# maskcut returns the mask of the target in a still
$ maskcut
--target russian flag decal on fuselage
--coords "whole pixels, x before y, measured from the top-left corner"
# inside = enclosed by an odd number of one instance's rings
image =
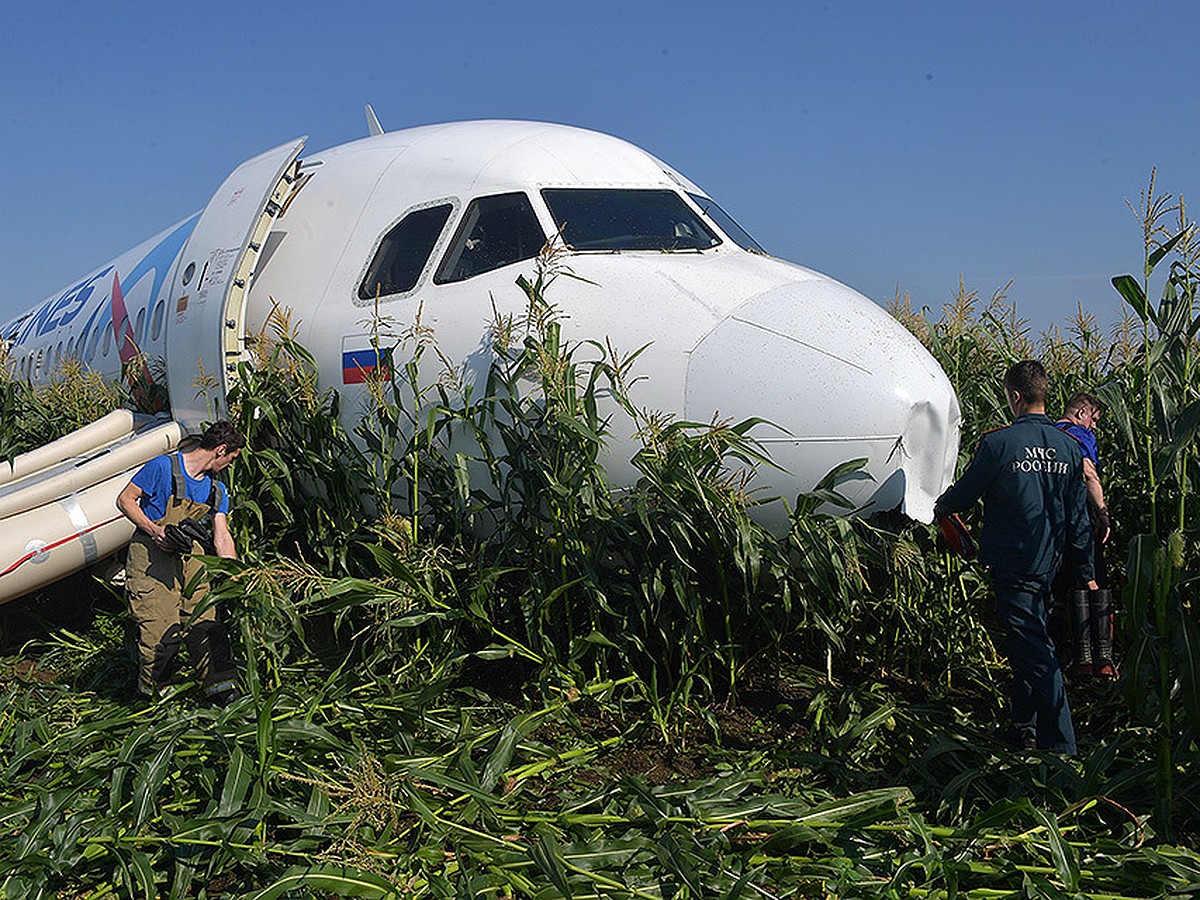
[[[342,383],[346,385],[361,384],[371,377],[387,379],[391,377],[392,347],[382,345],[377,348],[372,346],[372,335],[348,335],[343,337],[342,358]]]

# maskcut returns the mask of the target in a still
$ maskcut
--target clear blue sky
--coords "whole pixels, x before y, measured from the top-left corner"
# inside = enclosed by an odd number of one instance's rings
[[[239,162],[296,135],[308,134],[311,151],[366,135],[362,104],[371,101],[387,129],[465,118],[528,118],[570,123],[619,135],[664,158],[710,192],[772,253],[831,274],[882,303],[900,288],[919,306],[942,307],[962,277],[984,296],[1014,278],[1009,297],[1037,327],[1065,320],[1080,300],[1105,323],[1121,308],[1108,278],[1140,267],[1140,231],[1124,200],[1137,198],[1155,165],[1160,189],[1179,195],[1193,190],[1200,159],[1195,71],[1200,5],[1193,2],[814,2],[718,3],[378,2],[4,2],[0,2],[0,213],[0,321],[202,206]]]

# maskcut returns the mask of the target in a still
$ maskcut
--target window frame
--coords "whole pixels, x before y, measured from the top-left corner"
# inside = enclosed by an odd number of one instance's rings
[[[443,248],[437,265],[432,276],[432,282],[437,285],[459,284],[507,267],[536,258],[548,240],[544,223],[538,213],[537,205],[529,192],[522,189],[475,196],[464,204],[451,237]],[[454,269],[459,266],[469,233],[478,225],[478,218],[471,222],[471,213],[481,201],[518,196],[523,201],[530,216],[530,221],[534,223],[541,238],[541,244],[533,254],[516,259],[460,277],[450,278],[445,275],[453,257]]]
[[[150,343],[157,343],[163,333],[163,326],[165,319],[165,299],[160,298],[155,305],[151,318],[150,330],[151,334],[150,339]]]
[[[408,298],[418,292],[429,278],[431,272],[439,263],[452,230],[449,226],[456,221],[462,203],[455,197],[443,197],[416,204],[407,208],[381,232],[374,242],[371,253],[361,271],[354,290],[353,301],[356,306],[371,306],[377,301],[373,292],[365,298],[362,294],[368,279],[387,238],[408,218],[415,213],[443,206],[450,207],[447,216],[412,287],[404,291],[392,293],[380,293],[378,300],[382,303]]]
[[[640,253],[667,254],[672,253],[690,254],[707,252],[723,245],[729,239],[722,230],[713,227],[713,223],[696,208],[685,191],[666,185],[634,185],[546,184],[539,188],[538,194],[550,217],[551,223],[563,244],[573,253],[589,254]],[[577,246],[570,243],[564,233],[567,223],[560,224],[553,205],[547,195],[554,193],[610,192],[616,194],[658,194],[672,196],[714,242],[706,247],[687,247],[679,248],[657,247],[601,247]]]
[[[749,252],[764,256],[770,256],[769,252],[731,215],[712,197],[696,192],[684,191],[686,198],[694,205],[701,216],[717,227],[720,232],[726,236],[731,243]],[[714,215],[703,205],[702,200],[720,213],[720,217]],[[726,220],[738,231],[736,233],[723,223],[722,219]],[[739,240],[737,233],[744,237],[746,241]]]

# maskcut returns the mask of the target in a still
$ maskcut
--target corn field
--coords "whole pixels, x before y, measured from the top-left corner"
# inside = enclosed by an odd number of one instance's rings
[[[936,314],[899,296],[891,311],[930,349],[953,381],[964,411],[963,461],[979,435],[1008,418],[999,378],[1010,363],[1036,355],[1052,373],[1051,416],[1079,389],[1102,397],[1102,473],[1116,530],[1106,550],[1120,600],[1121,679],[1069,683],[1081,756],[1008,751],[998,741],[1005,695],[995,618],[982,571],[945,551],[929,526],[836,517],[838,482],[858,469],[850,460],[796,504],[786,533],[766,532],[750,515],[754,495],[736,471],[768,462],[744,422],[695,425],[639,410],[628,399],[638,355],[564,340],[553,305],[553,280],[570,274],[552,254],[516,286],[529,300],[525,318],[494,322],[496,361],[482,390],[420,376],[438,364],[436,335],[417,325],[375,381],[353,433],[339,425],[339,395],[318,391],[313,360],[277,309],[230,403],[250,444],[229,475],[240,560],[208,559],[207,568],[241,662],[245,695],[224,709],[206,706],[185,676],[157,703],[135,702],[123,599],[104,577],[86,574],[0,610],[0,897],[380,897],[451,898],[1194,897],[1200,884],[1200,641],[1193,598],[1200,567],[1196,514],[1200,244],[1180,203],[1150,185],[1136,207],[1145,250],[1143,271],[1113,278],[1126,318],[1108,335],[1083,310],[1069,326],[1033,338],[1002,291],[985,301],[965,290]],[[0,456],[13,456],[129,400],[75,366],[44,390],[0,378]],[[611,490],[602,461],[614,416],[629,416],[642,440],[634,490]]]

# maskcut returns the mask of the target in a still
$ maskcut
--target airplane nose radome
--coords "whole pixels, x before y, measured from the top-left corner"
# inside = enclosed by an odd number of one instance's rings
[[[959,438],[960,414],[957,398],[945,374],[921,344],[879,306],[847,287],[829,279],[786,284],[752,298],[720,322],[692,351],[687,372],[685,415],[691,421],[740,420],[756,415],[779,427],[758,426],[751,433],[786,472],[761,469],[756,483],[764,496],[779,495],[792,502],[797,493],[811,490],[824,474],[845,461],[865,457],[870,476],[843,484],[839,489],[865,513],[898,508],[914,520],[932,521],[933,502],[953,477]],[[765,511],[764,519],[776,519],[782,510]]]

